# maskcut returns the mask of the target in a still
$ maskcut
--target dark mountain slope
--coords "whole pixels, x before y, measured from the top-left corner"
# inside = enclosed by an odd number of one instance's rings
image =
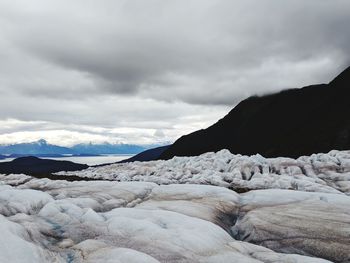
[[[0,174],[8,174],[12,173],[17,174],[23,173],[29,175],[48,174],[57,172],[62,171],[73,171],[80,170],[88,168],[88,165],[83,164],[79,164],[68,161],[61,161],[46,159],[42,159],[35,157],[22,157],[14,160],[10,162],[0,162]]]
[[[141,161],[141,162],[155,160],[159,158],[164,151],[170,147],[170,145],[165,145],[167,146],[163,146],[150,149],[142,152],[132,157],[125,160],[120,161],[119,163],[124,163],[128,162]]]
[[[286,156],[295,157],[320,152],[327,152],[333,149],[350,149],[350,66],[330,83],[310,86],[299,89],[286,90],[278,93],[260,97],[251,97],[238,104],[229,114],[207,129],[194,132],[179,139],[161,155],[160,159],[168,159],[174,156],[192,156],[211,151],[217,151],[224,148],[228,149],[233,153],[237,153],[250,155],[258,153],[268,157]]]

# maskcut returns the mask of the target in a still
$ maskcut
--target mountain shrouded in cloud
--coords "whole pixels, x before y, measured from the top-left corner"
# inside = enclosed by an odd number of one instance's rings
[[[207,126],[243,99],[254,94],[260,95],[289,88],[300,87],[310,83],[323,83],[350,62],[350,2],[346,0],[312,0],[308,1],[294,0],[281,1],[267,0],[212,1],[208,0],[170,1],[156,0],[146,1],[130,0],[126,1],[96,0],[57,1],[33,0],[30,5],[24,0],[0,1],[0,143],[28,142],[42,138],[42,134],[50,134],[44,138],[51,142],[60,142],[62,146],[89,142],[160,143],[172,141],[181,135]]]
[[[247,155],[259,154],[269,157],[298,157],[304,155],[310,155],[314,153],[325,153],[334,149],[345,150],[350,149],[350,106],[349,102],[350,92],[350,66],[329,83],[309,86],[299,89],[293,89],[260,97],[255,96],[242,101],[223,118],[208,128],[183,136],[161,154],[160,159],[170,159],[175,156],[195,156],[203,153],[228,149],[233,153]]]

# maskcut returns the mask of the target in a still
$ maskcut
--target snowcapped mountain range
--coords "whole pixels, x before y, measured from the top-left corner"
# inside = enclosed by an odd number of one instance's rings
[[[67,155],[88,155],[111,154],[136,154],[148,149],[159,145],[144,145],[122,144],[111,144],[107,143],[101,144],[78,144],[71,147],[65,147],[49,144],[46,140],[42,139],[35,142],[27,143],[23,143],[8,145],[0,145],[0,155],[11,155],[16,156],[25,155],[44,156]]]

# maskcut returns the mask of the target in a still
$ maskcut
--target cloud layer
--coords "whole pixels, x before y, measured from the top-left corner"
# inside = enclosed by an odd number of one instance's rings
[[[269,0],[241,0],[237,1],[221,0],[179,0],[175,1],[153,0],[146,1],[136,0],[111,1],[71,0],[33,0],[30,5],[23,0],[10,1],[0,1],[0,102],[1,108],[0,115],[3,125],[0,129],[0,142],[8,142],[8,136],[23,140],[30,137],[10,134],[16,132],[39,132],[38,136],[45,137],[48,133],[43,131],[87,132],[92,140],[97,140],[93,131],[106,140],[131,142],[136,138],[148,137],[139,141],[159,140],[173,140],[182,134],[209,125],[245,97],[314,83],[327,82],[350,63],[350,2],[346,0],[312,0],[308,1],[294,0],[279,1]],[[121,139],[115,130],[128,130]]]

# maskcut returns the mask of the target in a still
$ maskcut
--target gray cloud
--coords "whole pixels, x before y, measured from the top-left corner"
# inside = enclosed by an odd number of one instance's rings
[[[155,137],[167,130],[177,130],[171,138],[178,136],[186,131],[207,125],[223,115],[228,109],[247,96],[328,81],[350,63],[350,2],[346,0],[288,0],[284,1],[266,0],[242,0],[238,1],[218,0],[178,0],[174,1],[154,0],[147,1],[135,0],[122,1],[102,0],[53,1],[33,0],[29,6],[24,0],[0,1],[0,91],[1,119],[18,119],[26,122],[39,121],[61,124],[101,127],[111,129],[115,127],[153,129],[152,133]],[[13,130],[27,130],[31,127],[13,126]],[[177,128],[182,121],[186,127]],[[197,120],[195,125],[191,125],[193,118]],[[45,129],[34,125],[33,129]]]

